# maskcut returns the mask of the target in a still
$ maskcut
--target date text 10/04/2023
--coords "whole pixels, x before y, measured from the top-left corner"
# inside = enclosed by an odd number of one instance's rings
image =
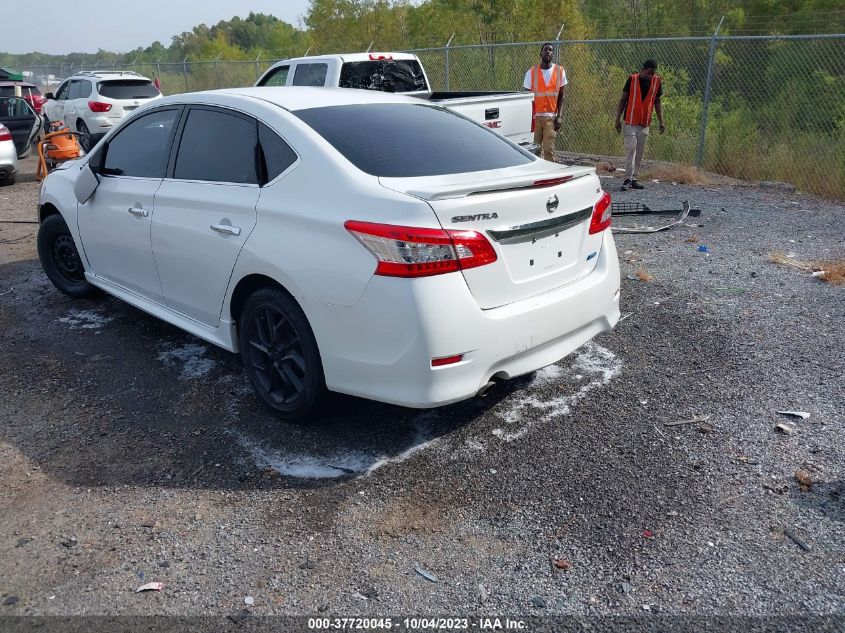
[[[308,618],[308,628],[314,630],[460,630],[483,630],[487,631],[506,630],[522,631],[527,629],[526,623],[521,620],[494,617],[484,618],[438,618],[434,617],[386,618],[337,617],[333,618]]]

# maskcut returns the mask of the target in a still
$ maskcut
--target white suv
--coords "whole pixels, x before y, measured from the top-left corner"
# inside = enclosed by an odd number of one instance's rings
[[[71,129],[81,133],[83,146],[87,151],[107,132],[132,111],[149,100],[161,98],[161,93],[148,78],[133,72],[95,71],[81,71],[64,81],[55,93],[46,93],[47,100],[42,108],[46,123],[53,121],[64,121]]]

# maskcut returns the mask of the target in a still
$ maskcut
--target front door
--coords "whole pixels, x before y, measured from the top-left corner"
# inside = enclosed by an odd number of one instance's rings
[[[163,303],[161,285],[153,258],[150,240],[150,230],[155,211],[155,197],[165,172],[173,137],[181,108],[160,108],[142,116],[125,126],[102,149],[105,153],[103,160],[94,159],[101,164],[99,171],[100,184],[92,197],[84,204],[79,205],[78,221],[83,247],[93,274],[153,301]]]
[[[152,226],[152,246],[167,306],[209,326],[218,326],[223,301],[236,260],[256,221],[256,206],[259,195],[256,155],[257,139],[257,122],[250,117],[222,109],[193,106],[187,113],[171,178],[165,179],[156,195],[156,208]]]

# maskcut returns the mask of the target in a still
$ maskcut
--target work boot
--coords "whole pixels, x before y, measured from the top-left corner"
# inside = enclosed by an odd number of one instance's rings
[[[631,188],[636,190],[640,190],[644,189],[644,186],[637,181],[636,179],[632,179],[630,185]]]
[[[621,191],[627,191],[631,185],[631,179],[625,179],[621,187]]]

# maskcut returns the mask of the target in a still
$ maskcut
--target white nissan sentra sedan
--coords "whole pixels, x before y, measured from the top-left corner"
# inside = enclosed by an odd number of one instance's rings
[[[259,398],[284,420],[304,417],[329,390],[412,407],[433,407],[469,398],[487,389],[492,381],[523,375],[555,362],[618,322],[620,273],[610,226],[610,202],[592,168],[568,167],[540,160],[490,130],[448,110],[407,97],[346,89],[261,87],[176,95],[147,104],[109,133],[90,154],[51,173],[41,189],[38,251],[45,273],[60,291],[77,298],[102,290],[218,346],[241,354],[244,368]]]

